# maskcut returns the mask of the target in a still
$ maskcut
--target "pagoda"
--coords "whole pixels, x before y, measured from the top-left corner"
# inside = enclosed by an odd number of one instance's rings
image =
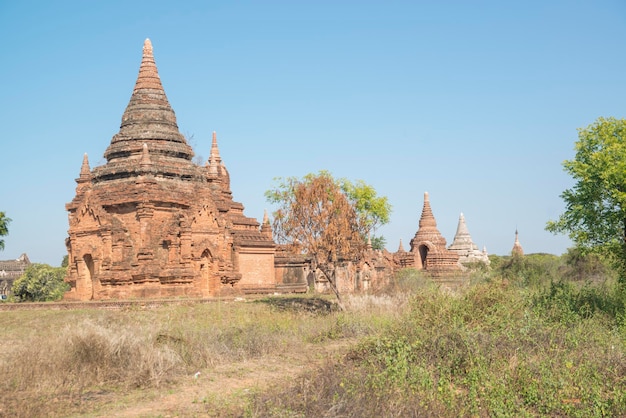
[[[481,251],[473,241],[467,227],[464,215],[461,213],[460,215],[456,233],[452,243],[447,249],[454,252],[459,255],[459,262],[464,265],[479,262],[489,265],[490,263],[486,250]]]
[[[524,255],[524,251],[522,246],[519,240],[518,231],[516,228],[515,235],[515,239],[513,247],[511,251],[512,256],[513,255],[522,256]]]
[[[449,251],[446,247],[446,241],[437,228],[437,224],[430,204],[428,192],[425,192],[422,213],[419,222],[419,227],[414,237],[410,242],[410,252],[414,261],[413,268],[422,269],[435,273],[444,273],[459,270],[459,255],[453,251]]]
[[[119,132],[114,135],[104,154],[106,164],[90,169],[87,154],[83,159],[74,199],[65,206],[69,215],[69,229],[66,241],[69,265],[66,281],[71,287],[64,298],[72,300],[185,297],[209,297],[238,291],[247,287],[270,289],[275,288],[274,265],[275,246],[268,220],[261,229],[258,220],[244,216],[244,205],[233,200],[229,174],[220,156],[215,132],[213,133],[210,157],[203,167],[192,162],[193,151],[178,128],[175,114],[166,96],[157,69],[150,40],[146,38],[138,76],[129,102],[123,114]]]

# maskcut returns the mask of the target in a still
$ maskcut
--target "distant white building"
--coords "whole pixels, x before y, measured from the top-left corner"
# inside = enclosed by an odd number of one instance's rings
[[[463,213],[461,213],[456,233],[453,242],[448,248],[449,251],[453,251],[459,255],[459,263],[462,265],[480,262],[490,265],[491,264],[485,247],[482,252],[473,241],[467,227]]]
[[[14,260],[0,260],[0,299],[6,299],[10,292],[14,281],[22,275],[26,269],[31,263],[27,255],[24,252],[21,256]]]

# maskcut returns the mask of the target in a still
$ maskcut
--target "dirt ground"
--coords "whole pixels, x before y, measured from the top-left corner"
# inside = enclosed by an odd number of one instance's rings
[[[109,394],[95,397],[83,405],[84,410],[92,411],[85,414],[74,415],[78,417],[188,417],[206,416],[213,417],[228,415],[228,411],[242,411],[247,397],[276,385],[287,384],[308,370],[314,369],[329,358],[343,355],[355,341],[349,340],[341,340],[312,344],[307,344],[279,355],[271,355],[256,359],[216,366],[212,369],[202,371],[197,375],[193,375],[174,387],[169,387],[130,392],[121,396]]]

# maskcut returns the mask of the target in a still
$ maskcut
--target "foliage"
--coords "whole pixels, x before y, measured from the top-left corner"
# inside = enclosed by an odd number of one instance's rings
[[[575,179],[575,185],[561,194],[566,206],[565,212],[555,221],[547,222],[546,229],[554,233],[567,233],[576,245],[584,251],[592,250],[610,254],[619,269],[621,280],[626,282],[626,119],[600,118],[586,128],[579,129],[578,140],[575,145],[576,154],[574,159],[563,162],[564,170]]]
[[[0,212],[0,237],[8,235],[8,226],[11,221],[11,219],[7,217],[6,218],[5,212]],[[5,246],[4,240],[0,238],[0,250],[3,250]]]
[[[68,284],[64,283],[64,279],[66,272],[66,268],[60,267],[52,267],[46,264],[33,263],[28,266],[22,275],[14,283],[12,289],[13,296],[19,301],[49,301],[60,300],[69,288]]]
[[[348,315],[331,312],[304,313],[289,309],[278,309],[270,303],[188,303],[147,306],[144,302],[124,309],[73,308],[65,309],[10,310],[2,313],[3,337],[0,341],[0,391],[2,397],[2,416],[26,417],[37,416],[134,416],[145,414],[144,410],[137,412],[137,404],[145,403],[147,398],[167,396],[171,401],[160,410],[150,410],[150,416],[243,416],[243,406],[264,378],[274,384],[278,375],[293,378],[292,371],[306,367],[330,345],[345,344],[346,338],[360,338],[373,332],[382,318],[391,317],[397,310],[396,304],[388,304],[390,312],[376,311],[376,316],[365,310]],[[179,398],[174,394],[186,394],[190,384],[197,388],[202,387],[207,398],[191,403],[186,395]],[[288,306],[292,297],[280,297]],[[255,375],[254,382],[246,378],[251,373]],[[298,296],[295,303],[301,303],[304,297]],[[134,413],[124,413],[130,407]],[[185,399],[177,405],[176,399]],[[192,378],[199,371],[199,378]]]
[[[332,361],[316,372],[306,375],[289,388],[258,396],[255,405],[258,416],[590,416],[622,416],[626,414],[626,349],[624,328],[616,327],[607,308],[618,299],[601,289],[570,284],[552,289],[543,282],[525,285],[523,280],[516,285],[495,275],[488,281],[479,283],[458,296],[427,287],[413,295],[411,310],[381,334],[364,339],[344,359]],[[564,311],[581,313],[568,316],[554,314],[555,304],[568,305]],[[537,288],[546,290],[541,297],[535,297]]]
[[[613,277],[614,273],[611,269],[609,261],[602,254],[593,252],[585,252],[578,248],[570,248],[567,253],[562,256],[563,265],[561,268],[561,275],[564,280],[587,281],[601,282]]]
[[[384,250],[386,247],[386,238],[383,236],[376,236],[371,238],[371,241],[372,249],[377,250]]]
[[[379,226],[386,224],[390,221],[391,206],[388,202],[387,198],[379,196],[373,186],[367,184],[362,180],[358,180],[353,183],[343,177],[337,181],[342,191],[348,198],[358,215],[360,225],[365,225],[364,229],[368,236],[373,234]],[[372,237],[372,244],[375,249],[383,249],[385,242],[384,237]]]
[[[580,285],[561,279],[557,281],[551,281],[549,285],[537,293],[533,298],[533,304],[539,311],[543,315],[549,316],[562,324],[576,323],[581,320],[591,318],[597,314],[603,314],[611,322],[619,326],[626,325],[626,291],[620,286],[610,286],[605,283],[594,285],[591,281]]]
[[[335,180],[329,172],[321,171],[317,174],[308,174],[301,179],[294,177],[276,180],[278,184],[265,194],[268,201],[280,207],[273,213],[274,221],[274,234],[277,242],[291,245],[296,249],[312,256],[317,267],[321,269],[327,277],[331,287],[339,299],[339,295],[334,279],[334,263],[339,259],[348,260],[358,259],[366,247],[368,236],[376,227],[389,221],[390,207],[385,197],[378,197],[374,188],[360,181],[353,184],[346,179]]]
[[[572,265],[579,280],[567,280],[569,255],[530,254],[519,259],[495,256],[496,268],[484,273],[484,279],[454,293],[442,290],[419,270],[403,269],[383,294],[353,295],[346,298],[346,311],[328,311],[326,302],[304,296],[267,298],[258,303],[188,304],[114,310],[89,309],[4,311],[3,316],[4,337],[0,344],[0,374],[7,377],[0,384],[4,414],[14,416],[128,415],[119,410],[140,399],[133,412],[137,412],[149,392],[156,400],[162,394],[183,393],[202,384],[204,399],[190,403],[184,395],[178,405],[172,395],[164,409],[152,411],[183,416],[545,416],[626,416],[626,291],[612,278],[585,280],[586,270],[595,278],[599,271],[585,267],[596,262],[586,255]],[[270,375],[272,386],[263,385],[260,377],[268,365],[280,364]],[[294,356],[311,367],[296,366],[304,373],[294,376]],[[322,355],[329,348],[345,347],[335,355]],[[257,371],[259,379],[247,384],[246,376]],[[239,391],[227,390],[235,381]]]
[[[537,253],[525,255],[513,254],[511,256],[501,257],[492,267],[497,277],[505,279],[522,286],[527,286],[536,285],[542,282],[548,281],[557,277],[559,269],[562,263],[560,257],[551,254]]]
[[[315,250],[318,242],[331,239],[332,233],[323,233],[328,227],[346,235],[349,240],[355,238],[354,233],[359,233],[364,241],[379,226],[389,222],[391,207],[386,197],[380,197],[373,187],[360,180],[353,183],[344,178],[336,180],[328,171],[321,171],[316,174],[308,174],[301,179],[294,177],[274,179],[277,183],[273,189],[266,191],[265,196],[269,202],[279,205],[279,209],[274,212],[275,233],[279,242],[288,243],[298,242],[303,246],[305,251],[312,253],[311,249]],[[384,237],[372,237],[372,244],[377,246],[384,245]],[[342,214],[346,217],[345,221],[340,218]]]
[[[61,267],[68,267],[69,262],[69,258],[67,254],[63,256],[62,260]]]
[[[301,248],[306,253],[316,256],[319,263],[328,263],[339,257],[344,258],[349,258],[363,249],[365,244],[361,238],[365,231],[365,225],[359,223],[359,217],[355,209],[339,186],[329,173],[321,172],[317,175],[310,174],[301,179],[293,177],[282,180],[275,189],[266,192],[267,199],[272,203],[279,204],[279,209],[274,212],[274,233],[278,242],[291,244]]]

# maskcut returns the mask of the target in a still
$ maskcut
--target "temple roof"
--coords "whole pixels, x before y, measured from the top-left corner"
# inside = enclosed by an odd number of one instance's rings
[[[424,192],[424,202],[421,216],[419,222],[419,229],[430,230],[437,230],[437,225],[430,205],[428,192]]]
[[[419,228],[411,242],[411,252],[416,251],[416,247],[421,243],[430,243],[434,247],[430,250],[436,249],[438,251],[446,251],[446,241],[437,228],[437,224],[430,205],[429,196],[428,192],[424,192],[424,202],[421,216],[419,222]]]
[[[134,89],[129,102],[123,114],[119,132],[113,136],[111,143],[104,154],[107,164],[94,170],[94,178],[95,182],[124,177],[133,177],[137,175],[138,162],[145,161],[144,143],[149,148],[150,160],[154,167],[155,175],[161,174],[165,177],[174,178],[188,178],[197,176],[198,172],[192,162],[193,151],[179,131],[174,112],[163,89],[154,58],[152,44],[148,38],[144,42],[142,59]]]
[[[448,249],[453,250],[478,251],[478,246],[473,242],[466,224],[464,216],[462,212],[460,215],[456,233],[453,242]]]
[[[87,153],[85,153],[83,157],[83,161],[81,166],[79,178],[80,181],[89,181],[91,178],[91,173]]]

